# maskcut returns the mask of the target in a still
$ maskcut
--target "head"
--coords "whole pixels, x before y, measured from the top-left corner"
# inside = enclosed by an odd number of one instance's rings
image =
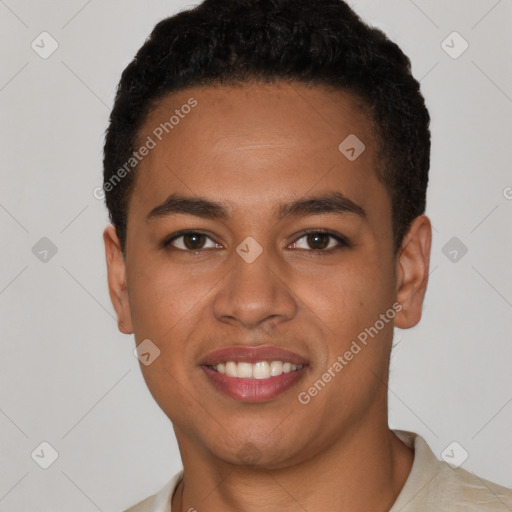
[[[409,58],[380,31],[366,26],[344,2],[337,0],[246,0],[208,1],[160,22],[122,75],[108,127],[104,151],[104,191],[112,225],[104,231],[111,296],[122,332],[135,335],[137,345],[148,338],[158,358],[141,368],[152,395],[174,425],[182,449],[188,440],[210,457],[237,464],[248,445],[258,451],[258,464],[279,467],[314,455],[345,432],[386,421],[386,383],[394,326],[408,329],[419,322],[428,277],[431,231],[425,211],[430,149],[429,116],[417,81],[412,77]],[[211,351],[232,347],[258,347],[269,345],[293,352],[304,364],[298,384],[270,399],[250,402],[237,400],[213,387],[205,371]]]

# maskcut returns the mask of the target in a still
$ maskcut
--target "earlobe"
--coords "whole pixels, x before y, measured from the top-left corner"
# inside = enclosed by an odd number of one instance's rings
[[[421,320],[423,302],[428,282],[432,232],[430,220],[425,214],[415,218],[404,240],[396,262],[397,268],[397,300],[402,306],[402,310],[395,316],[395,326],[404,329],[415,326]]]
[[[126,283],[126,267],[122,252],[121,245],[116,232],[114,225],[111,224],[104,229],[103,236],[107,268],[109,293],[112,304],[116,312],[119,331],[125,334],[132,334],[133,332],[128,296],[128,291]]]

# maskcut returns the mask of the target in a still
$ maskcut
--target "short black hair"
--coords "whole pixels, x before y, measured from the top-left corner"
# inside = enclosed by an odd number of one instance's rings
[[[410,60],[381,30],[367,26],[343,0],[204,0],[201,4],[158,22],[132,61],[122,73],[106,133],[104,149],[104,180],[105,202],[125,256],[128,205],[135,181],[135,172],[119,172],[136,150],[138,133],[148,115],[165,95],[194,86],[234,85],[254,82],[263,84],[279,82],[298,83],[310,86],[323,86],[350,93],[362,100],[371,119],[378,155],[377,175],[390,195],[392,206],[393,248],[395,257],[413,219],[425,212],[430,156],[430,117],[417,80],[412,76]]]

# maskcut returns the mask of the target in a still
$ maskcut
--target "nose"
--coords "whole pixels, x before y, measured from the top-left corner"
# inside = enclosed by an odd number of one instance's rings
[[[228,273],[213,300],[213,310],[215,318],[220,321],[230,323],[249,330],[269,328],[275,328],[278,324],[291,320],[297,313],[298,308],[296,299],[287,281],[285,267],[266,249],[252,262],[245,261],[237,252],[232,253],[230,264],[232,270]]]

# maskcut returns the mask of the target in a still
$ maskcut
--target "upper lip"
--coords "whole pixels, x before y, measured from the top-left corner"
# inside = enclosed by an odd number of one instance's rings
[[[267,345],[249,346],[233,346],[220,349],[211,352],[202,358],[199,364],[202,366],[213,366],[219,363],[230,361],[255,363],[261,361],[284,361],[299,365],[303,365],[307,364],[307,360],[303,357],[293,352],[279,347]]]

